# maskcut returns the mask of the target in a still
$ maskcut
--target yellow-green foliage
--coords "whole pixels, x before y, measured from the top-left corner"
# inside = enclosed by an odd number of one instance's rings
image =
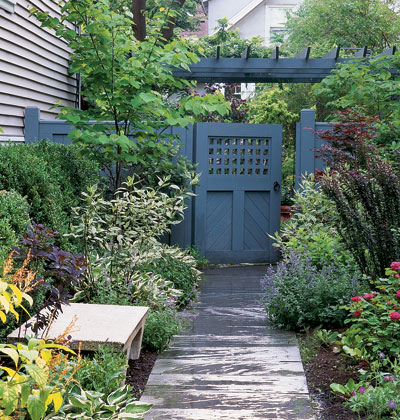
[[[13,419],[16,412],[21,414],[28,412],[32,420],[39,420],[43,418],[49,406],[57,412],[63,403],[62,391],[69,379],[64,378],[54,369],[56,356],[51,349],[61,349],[67,351],[72,351],[64,346],[57,344],[47,344],[42,340],[32,338],[26,345],[19,343],[15,345],[0,344],[0,353],[11,359],[14,367],[0,366],[1,375],[0,382],[0,420]],[[35,280],[35,273],[28,270],[26,266],[29,260],[29,256],[19,269],[14,272],[12,254],[3,265],[3,272],[0,278],[0,319],[2,323],[6,322],[10,313],[19,321],[19,315],[16,309],[21,308],[27,312],[23,305],[24,301],[30,306],[34,305],[32,299],[27,293],[37,284]]]
[[[252,123],[257,123],[280,124],[289,125],[298,120],[298,115],[290,111],[287,103],[284,98],[284,94],[288,92],[288,88],[276,88],[265,89],[251,101],[248,102],[249,118]]]
[[[4,264],[2,276],[0,278],[0,321],[5,324],[8,314],[13,314],[18,321],[19,319],[19,315],[16,309],[20,307],[26,311],[25,307],[22,304],[25,300],[31,307],[33,303],[32,298],[26,293],[34,284],[35,274],[26,269],[26,263],[29,261],[25,261],[21,268],[11,275],[13,264],[12,255],[11,255]]]
[[[47,344],[42,340],[31,338],[26,346],[20,343],[13,345],[0,345],[0,352],[11,358],[14,364],[13,368],[2,366],[0,368],[5,374],[0,382],[0,419],[12,419],[11,415],[17,411],[28,412],[32,420],[39,420],[43,418],[50,406],[56,412],[61,408],[63,401],[63,392],[68,379],[54,369],[54,363],[57,359],[51,349],[59,349],[73,353],[71,350],[64,346],[56,344]]]

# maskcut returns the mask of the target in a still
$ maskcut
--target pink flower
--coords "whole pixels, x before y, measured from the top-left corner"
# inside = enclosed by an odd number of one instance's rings
[[[400,300],[400,290],[399,290],[397,291],[396,292],[396,298]]]
[[[390,319],[393,321],[399,321],[400,319],[400,313],[396,312],[391,312],[390,315]]]
[[[362,301],[362,297],[360,296],[355,296],[351,298],[351,301],[355,302],[359,302]]]
[[[365,393],[366,389],[364,386],[360,386],[358,390],[361,394]]]
[[[392,303],[393,302],[389,301],[388,300],[387,305],[392,305]]]
[[[364,294],[363,298],[367,300],[371,299],[375,296],[372,294]]]
[[[400,278],[400,275],[398,273],[397,275],[396,273],[395,278]]]
[[[355,311],[353,315],[355,316],[353,317],[360,317],[361,316],[361,312],[357,311]],[[400,314],[399,315],[400,317]]]
[[[400,262],[392,262],[390,266],[391,269],[394,270],[400,270]]]

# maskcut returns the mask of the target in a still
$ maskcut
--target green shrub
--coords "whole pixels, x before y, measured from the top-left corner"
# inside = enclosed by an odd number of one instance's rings
[[[196,260],[192,257],[181,251],[177,248],[172,248],[165,246],[159,248],[160,249],[155,258],[149,258],[144,262],[137,265],[138,271],[149,272],[160,275],[163,279],[171,282],[174,288],[182,291],[182,295],[178,299],[177,303],[178,307],[183,307],[189,305],[195,297],[196,291],[196,287],[200,277],[200,273],[196,268]]]
[[[66,232],[72,207],[78,203],[79,193],[98,180],[98,168],[89,158],[79,158],[77,147],[67,146],[43,141],[36,144],[14,144],[6,145],[0,148],[0,189],[9,191],[14,190],[27,199],[31,219],[61,232]]]
[[[346,312],[341,308],[354,294],[361,293],[365,286],[360,282],[361,274],[352,264],[335,264],[323,263],[320,268],[315,266],[307,251],[302,252],[291,250],[285,250],[284,260],[275,268],[269,267],[265,278],[262,283],[263,289],[262,302],[267,311],[269,324],[291,330],[303,330],[311,327],[341,325],[346,317]]]
[[[43,140],[34,145],[34,150],[37,155],[46,162],[48,166],[52,168],[52,177],[61,190],[63,198],[62,206],[64,211],[69,215],[72,208],[78,205],[81,192],[85,191],[90,186],[96,184],[99,180],[99,169],[98,164],[95,159],[87,155],[83,157],[80,152],[80,148],[75,145],[63,145]]]
[[[13,246],[16,246],[18,242],[18,235],[24,233],[30,223],[29,210],[29,206],[25,198],[16,192],[14,191],[0,191],[0,263],[4,262],[8,255],[11,251]]]
[[[20,234],[24,233],[31,222],[29,215],[30,208],[26,199],[16,192],[11,190],[12,191],[0,191],[0,219],[7,219],[9,222],[11,227],[16,234]]]
[[[124,384],[125,378],[124,372],[127,367],[126,355],[123,353],[115,351],[109,346],[105,345],[100,345],[98,349],[95,353],[92,358],[87,356],[81,359],[81,366],[77,371],[74,379],[78,381],[82,389],[87,390],[100,392],[108,395],[118,389]]]
[[[121,288],[127,292],[132,303],[138,300],[150,303],[157,307],[164,305],[164,298],[171,297],[176,297],[182,293],[173,289],[173,284],[157,274],[136,269],[140,264],[144,264],[159,256],[161,245],[156,239],[169,231],[171,225],[179,222],[183,216],[185,195],[183,190],[170,184],[167,179],[159,182],[157,187],[137,188],[135,179],[129,177],[123,188],[118,189],[115,198],[110,201],[104,200],[97,188],[90,188],[87,193],[83,193],[83,199],[80,208],[76,209],[76,221],[72,227],[71,235],[81,240],[84,245],[84,254],[88,264],[87,280],[88,284],[81,290],[86,300],[91,300],[98,294],[97,285]],[[170,188],[175,190],[175,194],[168,194],[163,191]],[[181,250],[171,250],[167,252],[182,254]]]
[[[176,319],[175,312],[171,308],[166,308],[160,311],[150,310],[147,320],[146,320],[142,344],[144,348],[154,351],[160,352],[167,348],[172,336],[180,331],[180,322]]]
[[[302,253],[307,252],[311,258],[312,264],[318,267],[331,263],[338,264],[350,264],[353,260],[351,254],[346,248],[339,235],[334,224],[338,219],[334,202],[325,195],[318,186],[312,174],[310,177],[304,178],[300,184],[300,188],[295,192],[294,203],[295,211],[294,216],[290,219],[282,226],[280,234],[275,234],[276,246]]]
[[[8,219],[0,219],[0,265],[4,262],[14,246],[16,245],[18,241],[15,233],[12,228]],[[0,335],[1,337],[1,332]]]

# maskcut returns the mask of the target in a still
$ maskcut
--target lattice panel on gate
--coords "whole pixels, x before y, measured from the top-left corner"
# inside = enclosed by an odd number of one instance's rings
[[[269,138],[221,137],[214,137],[210,136],[208,139],[208,174],[213,175],[235,175],[258,176],[263,176],[268,175],[269,165],[269,147],[271,139]]]

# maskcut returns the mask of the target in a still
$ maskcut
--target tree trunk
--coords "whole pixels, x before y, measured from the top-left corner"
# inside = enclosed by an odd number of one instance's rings
[[[164,43],[168,43],[172,37],[175,26],[175,18],[171,17],[170,19],[169,17],[169,21],[167,24],[162,30],[162,38],[163,38],[162,42]],[[173,0],[173,9],[178,9],[182,8],[186,0]]]
[[[146,0],[132,0],[132,9],[134,25],[133,24],[133,29],[135,36],[138,41],[144,41],[146,36],[146,22],[145,18]]]

